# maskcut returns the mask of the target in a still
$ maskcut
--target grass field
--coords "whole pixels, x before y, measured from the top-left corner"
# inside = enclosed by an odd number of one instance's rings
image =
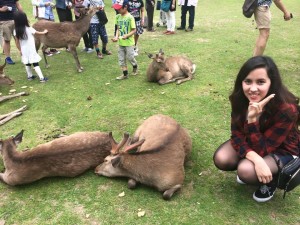
[[[127,224],[300,224],[299,206],[300,200],[300,187],[289,193],[283,201],[282,197],[283,191],[278,190],[272,200],[264,204],[258,204],[251,197],[256,188],[237,184],[235,172],[222,172],[216,169],[212,160],[213,153],[218,146],[230,137],[230,106],[228,97],[232,89],[234,80],[241,65],[251,56],[258,32],[252,19],[245,18],[241,13],[242,1],[232,0],[223,0],[207,1],[199,0],[196,15],[194,31],[187,33],[182,31],[170,36],[163,35],[164,27],[157,27],[155,32],[146,32],[140,37],[139,44],[140,53],[137,58],[140,74],[123,81],[114,80],[121,74],[117,57],[117,44],[109,42],[108,47],[114,54],[101,60],[97,59],[95,53],[88,54],[79,51],[83,48],[83,41],[77,48],[80,60],[84,68],[84,73],[77,73],[73,57],[62,48],[60,55],[49,57],[50,69],[44,68],[44,60],[40,62],[43,73],[50,80],[45,84],[41,84],[37,81],[28,81],[16,47],[12,45],[12,58],[16,61],[15,65],[6,67],[6,72],[16,83],[11,87],[0,87],[0,91],[4,96],[11,89],[26,91],[31,95],[1,103],[0,114],[12,111],[26,104],[28,108],[23,115],[0,127],[0,138],[5,138],[18,133],[21,129],[25,130],[23,141],[19,149],[30,148],[53,139],[59,133],[69,134],[79,131],[112,131],[118,141],[126,130],[132,135],[142,121],[154,114],[161,113],[173,117],[184,127],[188,129],[193,141],[193,146],[191,158],[186,167],[186,177],[183,189],[169,201],[164,201],[160,193],[152,188],[141,185],[135,190],[127,190],[127,180],[120,178],[111,179],[95,176],[91,170],[76,178],[46,178],[31,184],[13,187],[0,183],[0,224]],[[279,66],[285,84],[295,95],[300,96],[300,28],[300,5],[298,0],[283,1],[295,17],[289,22],[284,22],[282,13],[273,4],[271,10],[273,15],[271,33],[265,54],[272,57]],[[197,65],[195,79],[181,85],[171,84],[161,86],[146,81],[146,70],[150,61],[145,52],[157,53],[161,47],[167,55],[186,55]],[[110,40],[113,34],[114,11],[110,7],[111,1],[105,0],[109,23],[106,25]],[[32,8],[29,1],[21,1],[24,9],[33,25]],[[180,6],[176,13],[176,25],[180,25]],[[139,211],[145,211],[144,217],[138,217]],[[155,22],[158,22],[158,11],[155,11]],[[4,165],[0,159],[0,170],[4,170]],[[118,197],[124,191],[125,197]],[[86,100],[89,95],[93,100]],[[4,54],[0,58],[4,62]]]

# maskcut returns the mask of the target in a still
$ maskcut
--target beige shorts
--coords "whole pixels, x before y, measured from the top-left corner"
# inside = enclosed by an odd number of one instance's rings
[[[0,21],[0,25],[2,29],[3,35],[3,39],[6,41],[10,41],[13,36],[13,31],[15,26],[14,25],[14,21],[12,20],[8,20],[10,21]]]
[[[266,28],[270,29],[271,15],[270,8],[267,6],[260,6],[255,10],[254,15],[254,16],[257,26],[257,28],[260,29]]]

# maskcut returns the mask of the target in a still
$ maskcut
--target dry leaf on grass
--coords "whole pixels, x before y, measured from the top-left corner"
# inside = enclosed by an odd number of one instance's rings
[[[118,195],[120,197],[124,197],[125,196],[125,192],[123,192]]]
[[[139,211],[138,213],[138,217],[141,217],[145,216],[145,211]]]

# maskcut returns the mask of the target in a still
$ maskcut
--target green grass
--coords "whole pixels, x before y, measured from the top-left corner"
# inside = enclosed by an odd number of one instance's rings
[[[100,61],[95,55],[80,52],[83,46],[82,41],[78,49],[79,58],[85,70],[82,74],[77,73],[73,57],[62,49],[62,54],[48,58],[51,65],[50,69],[45,69],[43,60],[40,64],[45,76],[49,77],[49,83],[41,84],[37,81],[27,82],[25,71],[16,48],[12,45],[12,57],[17,63],[13,66],[6,66],[6,74],[16,81],[12,87],[1,87],[0,91],[4,96],[12,88],[18,91],[27,90],[31,95],[1,103],[1,114],[14,110],[25,104],[29,106],[23,115],[0,127],[0,137],[5,138],[18,133],[21,129],[25,129],[23,142],[19,149],[29,148],[51,140],[54,135],[61,133],[69,134],[79,131],[112,131],[118,140],[126,130],[132,134],[143,120],[154,114],[161,113],[171,116],[190,132],[193,142],[192,156],[186,168],[186,177],[182,191],[174,196],[170,201],[164,201],[158,191],[142,185],[135,190],[128,190],[126,179],[118,178],[112,179],[95,176],[91,170],[76,178],[46,178],[31,184],[15,187],[0,184],[0,224],[68,224],[300,224],[299,208],[300,192],[299,187],[288,194],[285,200],[281,199],[283,192],[279,190],[271,201],[264,204],[258,204],[251,198],[255,188],[236,184],[234,172],[222,172],[216,169],[212,161],[213,153],[219,145],[230,137],[230,105],[228,99],[237,73],[242,64],[251,56],[258,32],[250,19],[244,18],[241,11],[242,1],[230,0],[200,1],[197,8],[194,33],[179,32],[172,36],[161,35],[165,28],[160,27],[153,33],[146,32],[140,37],[139,44],[140,54],[137,58],[141,75],[122,81],[116,81],[115,77],[121,74],[117,58],[117,45],[109,41],[108,48],[114,53]],[[300,66],[299,40],[300,32],[299,12],[300,6],[297,0],[283,1],[295,18],[288,22],[283,21],[282,14],[273,4],[271,9],[273,16],[271,34],[265,54],[271,56],[279,66],[284,81],[290,90],[299,96]],[[150,61],[144,52],[157,52],[162,47],[167,55],[187,55],[197,66],[195,79],[179,86],[172,84],[161,86],[146,81],[145,73]],[[106,25],[110,39],[112,37],[114,12],[110,7],[110,1],[105,1],[110,22]],[[22,1],[23,6],[32,23],[34,22],[30,1]],[[176,25],[180,24],[180,7],[176,13]],[[138,217],[139,209],[146,212],[144,217]],[[155,11],[155,22],[158,22],[158,11]],[[0,170],[4,169],[2,161],[0,161]],[[117,196],[124,191],[125,197]],[[91,96],[92,100],[88,101],[87,96]],[[1,62],[5,58],[1,54]]]

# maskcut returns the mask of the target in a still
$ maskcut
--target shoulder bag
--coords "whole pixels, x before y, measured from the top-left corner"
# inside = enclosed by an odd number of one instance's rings
[[[253,14],[255,10],[258,6],[258,0],[245,0],[242,8],[243,12],[243,15],[248,18],[252,18],[251,17]]]
[[[288,192],[292,190],[300,184],[300,158],[298,157],[292,160],[283,167],[280,172],[278,178],[278,182],[277,187],[284,190],[284,193],[283,198],[285,198],[286,192]]]

